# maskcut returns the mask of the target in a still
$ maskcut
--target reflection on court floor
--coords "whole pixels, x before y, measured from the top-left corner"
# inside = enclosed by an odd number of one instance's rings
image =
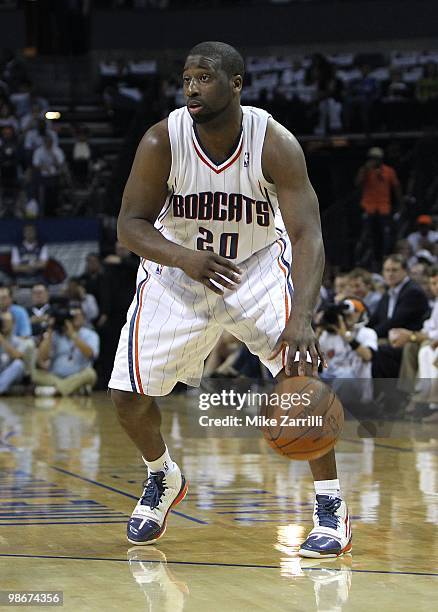
[[[381,438],[358,438],[358,423],[348,420],[337,453],[342,487],[353,514],[353,554],[339,559],[318,561],[299,559],[296,553],[311,524],[313,488],[307,463],[287,461],[273,454],[261,437],[220,436],[213,431],[193,432],[192,400],[187,395],[162,401],[164,430],[173,455],[190,481],[189,496],[171,515],[166,535],[156,547],[131,547],[125,538],[125,526],[146,477],[138,454],[120,428],[106,393],[89,398],[36,402],[31,398],[1,399],[0,408],[0,566],[2,590],[63,590],[65,610],[227,610],[366,610],[371,604],[377,609],[430,610],[438,584],[438,441],[434,427],[412,423],[392,423]]]

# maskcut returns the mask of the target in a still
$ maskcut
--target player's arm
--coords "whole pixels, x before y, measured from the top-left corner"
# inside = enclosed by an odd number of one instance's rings
[[[117,231],[119,241],[131,251],[148,260],[156,262],[165,266],[182,268],[188,276],[202,283],[220,295],[224,292],[210,281],[214,280],[224,287],[232,288],[234,282],[239,282],[238,275],[240,271],[238,267],[228,260],[210,251],[196,251],[186,248],[166,239],[154,226],[168,194],[167,180],[170,172],[171,162],[171,151],[166,119],[148,130],[139,144],[128,180],[123,193],[122,204],[118,219]]]
[[[266,179],[275,184],[282,216],[293,247],[293,257],[292,276],[294,287],[293,303],[289,320],[274,349],[271,358],[275,357],[284,347],[289,347],[285,371],[290,376],[296,352],[301,353],[297,373],[304,376],[307,352],[311,354],[313,375],[317,375],[318,355],[326,364],[311,324],[321,285],[324,263],[324,252],[317,197],[308,177],[305,160],[301,147],[291,133],[275,121],[269,120],[262,158],[263,173]]]

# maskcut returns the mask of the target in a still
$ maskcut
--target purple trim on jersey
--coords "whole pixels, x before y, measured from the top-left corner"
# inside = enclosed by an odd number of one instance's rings
[[[139,299],[141,287],[148,281],[149,277],[149,273],[145,270],[147,276],[139,284],[137,288],[136,295],[136,306],[133,314],[131,318],[129,329],[128,344],[128,363],[129,373],[131,385],[133,391],[138,393],[139,392],[136,384],[134,372],[133,355],[133,339],[135,323],[137,315],[139,308]],[[144,270],[143,263],[142,265]]]
[[[243,123],[241,127],[235,147],[234,145],[231,153],[222,163],[218,164],[213,160],[210,157],[208,153],[204,148],[198,136],[196,126],[193,122],[192,130],[194,135],[193,142],[196,153],[201,160],[217,174],[221,173],[236,161],[240,156],[243,146]],[[199,151],[197,146],[199,146]]]
[[[275,214],[269,195],[267,190],[266,188],[264,189],[265,193],[266,199],[268,203],[271,210],[272,214],[275,220]]]
[[[291,266],[289,262],[284,258],[284,254],[286,250],[287,246],[287,244],[284,238],[280,238],[279,240],[283,243],[284,247],[284,248],[280,256],[282,263],[284,264],[288,271],[287,280],[287,286],[290,298],[291,298],[291,302],[292,304],[293,291],[291,281]]]
[[[167,213],[170,207],[172,202],[172,198],[175,192],[175,188],[174,190],[173,186],[171,192],[169,196],[169,201],[167,206],[160,214],[157,218],[157,220],[161,223],[162,219],[163,220]]]

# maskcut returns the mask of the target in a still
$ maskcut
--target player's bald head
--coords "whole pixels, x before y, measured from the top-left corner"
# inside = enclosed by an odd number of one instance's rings
[[[188,56],[201,56],[218,61],[221,69],[230,77],[238,75],[243,77],[245,69],[244,65],[244,61],[240,53],[232,46],[222,42],[212,41],[208,41],[197,44],[189,51]]]

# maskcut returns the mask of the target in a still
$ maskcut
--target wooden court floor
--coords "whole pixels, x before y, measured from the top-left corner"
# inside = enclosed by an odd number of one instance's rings
[[[378,437],[359,437],[357,422],[348,421],[337,449],[339,477],[353,517],[353,554],[337,560],[299,560],[296,549],[311,526],[313,487],[307,463],[286,461],[273,453],[259,435],[198,428],[195,396],[176,396],[162,400],[164,429],[169,447],[190,482],[189,496],[171,514],[166,535],[156,547],[131,547],[125,539],[125,525],[140,492],[144,474],[138,454],[120,428],[106,393],[83,399],[0,398],[0,591],[64,591],[63,611],[116,610],[149,612],[287,610],[328,612],[374,610],[417,611],[438,609],[438,427],[413,423],[377,424]]]

